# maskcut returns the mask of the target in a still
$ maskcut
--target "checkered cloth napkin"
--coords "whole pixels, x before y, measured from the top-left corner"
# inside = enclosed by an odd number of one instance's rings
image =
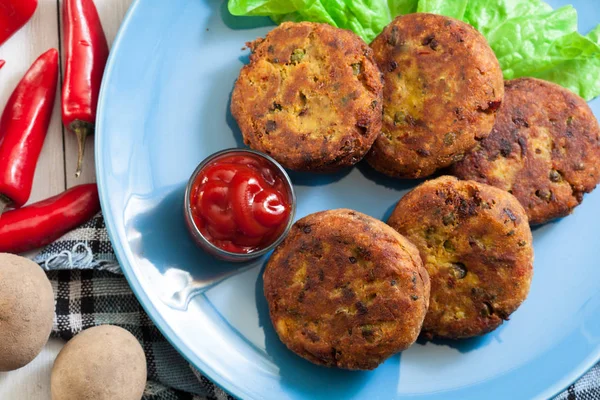
[[[83,226],[69,233],[43,250],[34,260],[45,269],[53,287],[56,303],[56,310],[52,335],[68,340],[81,331],[93,326],[107,324],[117,325],[130,331],[140,342],[145,352],[147,360],[148,382],[144,396],[144,400],[222,400],[233,399],[188,364],[166,340],[148,317],[135,297],[126,280],[122,275],[107,234],[103,218],[100,214]]]
[[[102,324],[118,325],[128,330],[137,337],[145,351],[148,365],[148,382],[144,400],[189,400],[211,399],[226,400],[233,399],[187,363],[165,339],[144,312],[121,273],[101,215],[97,216],[78,229],[69,233],[43,250],[35,259],[46,271],[52,283],[56,299],[56,313],[53,330],[55,336],[68,340],[83,329]],[[600,400],[600,363],[583,377],[553,400]]]

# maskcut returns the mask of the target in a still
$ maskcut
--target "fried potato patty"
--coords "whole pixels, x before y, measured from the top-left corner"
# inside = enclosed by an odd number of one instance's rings
[[[390,356],[410,346],[418,337],[428,305],[430,287],[427,273],[423,267],[418,251],[410,242],[381,221],[351,210],[339,209],[312,214],[298,221],[287,238],[275,251],[264,271],[264,290],[269,306],[271,319],[280,338],[290,350],[313,363],[349,369],[373,369]]]
[[[472,181],[460,181],[453,177],[445,176],[422,184],[401,198],[387,223],[417,246],[431,281],[431,295],[429,309],[423,327],[423,335],[428,338],[436,337],[456,339],[482,335],[496,328],[513,313],[526,298],[529,290],[533,272],[533,259],[532,236],[525,211],[516,198],[508,193],[497,188]]]
[[[570,214],[574,208],[582,202],[584,193],[591,192],[600,180],[600,129],[597,121],[587,103],[577,95],[556,84],[533,78],[521,78],[505,82],[505,98],[491,135],[480,143],[465,159],[452,167],[451,173],[463,179],[471,179],[498,187],[514,194],[525,208],[531,224],[539,224]]]
[[[384,75],[384,114],[382,132],[367,157],[369,164],[381,172],[393,177],[408,178],[426,177],[462,158],[464,153],[472,149],[479,140],[489,135],[494,122],[496,111],[501,103],[504,91],[502,73],[497,59],[484,37],[468,24],[448,17],[430,14],[416,13],[396,18],[372,43],[375,59]]]
[[[382,76],[372,57],[372,50],[354,33],[324,24],[304,22],[300,23],[282,23],[265,37],[248,45],[253,49],[249,64],[243,68],[237,81],[232,95],[231,110],[241,130],[245,143],[252,148],[269,154],[287,168],[300,171],[333,171],[355,164],[364,157],[381,131],[382,97]]]

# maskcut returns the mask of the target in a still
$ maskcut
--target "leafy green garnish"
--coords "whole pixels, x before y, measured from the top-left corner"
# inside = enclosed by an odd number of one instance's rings
[[[229,0],[228,6],[231,14],[239,16],[248,16],[252,15],[269,16],[277,23],[285,21],[308,21],[326,23],[342,28],[352,30],[368,42],[374,39],[395,16],[415,12],[417,7],[417,0],[284,0]]]
[[[590,32],[587,36],[587,37],[595,43],[599,45],[600,45],[600,23],[596,28],[591,31]]]
[[[417,12],[425,12],[439,14],[449,16],[458,19],[463,19],[465,12],[467,6],[468,0],[419,0],[418,5]]]
[[[420,0],[418,11],[437,13],[451,16],[464,20],[480,31],[486,38],[497,56],[506,79],[528,76],[549,80],[568,88],[588,100],[600,95],[600,45],[598,41],[599,25],[587,38],[577,32],[577,13],[571,5],[554,10],[542,0],[458,0],[454,1],[442,0]]]
[[[292,1],[278,0],[230,0],[228,4],[228,9],[232,15],[243,16],[267,16],[291,13],[297,10],[296,2]]]
[[[417,11],[441,14],[460,19],[472,25],[484,35],[497,56],[506,79],[528,76],[549,80],[568,88],[588,100],[600,95],[600,24],[585,37],[577,32],[577,13],[571,5],[554,10],[546,3],[540,0],[229,0],[229,11],[235,15],[268,15],[277,23],[288,20],[322,22],[353,31],[369,43],[395,16]]]

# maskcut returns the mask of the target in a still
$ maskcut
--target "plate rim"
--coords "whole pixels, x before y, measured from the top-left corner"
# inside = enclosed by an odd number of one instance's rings
[[[214,384],[229,394],[238,398],[249,395],[243,388],[224,378],[190,349],[171,328],[154,306],[143,289],[130,264],[123,245],[118,239],[116,224],[111,212],[104,212],[110,210],[105,178],[102,172],[104,168],[104,163],[102,155],[103,141],[103,128],[105,124],[103,116],[107,97],[107,85],[116,63],[116,57],[122,41],[137,9],[144,0],[133,0],[122,21],[110,50],[109,56],[103,76],[99,97],[97,113],[96,130],[94,137],[94,149],[96,176],[102,214],[104,218],[107,232],[122,271],[132,291],[143,309],[164,337],[186,361],[208,377]]]
[[[251,394],[241,386],[225,378],[206,363],[188,347],[172,329],[151,302],[147,294],[143,289],[130,264],[123,243],[119,240],[115,221],[110,210],[106,180],[103,173],[104,169],[103,147],[105,118],[104,117],[107,100],[108,84],[116,64],[121,43],[126,35],[136,11],[145,0],[133,0],[120,26],[112,46],[104,73],[98,103],[96,129],[94,140],[95,169],[102,213],[105,221],[107,232],[122,271],[132,291],[144,310],[160,332],[185,360],[209,378],[215,385],[223,390],[228,394],[241,399],[252,398]],[[600,346],[596,351],[591,353],[580,365],[560,380],[538,393],[538,398],[551,399],[563,392],[600,362]]]

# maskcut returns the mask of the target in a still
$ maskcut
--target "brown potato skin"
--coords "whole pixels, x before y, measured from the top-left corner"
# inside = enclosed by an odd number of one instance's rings
[[[463,179],[470,179],[489,184],[511,192],[517,197],[527,212],[531,225],[541,224],[568,215],[582,202],[584,193],[590,193],[600,181],[600,129],[597,121],[588,105],[581,97],[554,83],[532,78],[521,78],[505,82],[505,98],[490,136],[484,140],[463,160],[452,167],[451,173]]]
[[[55,308],[53,290],[50,282],[41,267],[31,260],[12,254],[0,253],[0,371],[12,371],[20,368],[31,362],[41,351],[47,342],[51,332]]]
[[[416,245],[430,277],[431,283],[430,305],[423,327],[423,336],[430,339],[434,337],[459,339],[482,335],[495,329],[514,312],[527,297],[533,273],[533,259],[532,236],[525,211],[516,198],[508,193],[497,188],[472,181],[460,181],[453,177],[445,176],[423,183],[407,194],[400,200],[387,223]]]
[[[460,159],[482,139],[488,136],[494,123],[496,111],[501,103],[504,91],[502,74],[497,58],[484,37],[468,24],[445,16],[421,13],[398,16],[373,42],[374,57],[384,75],[384,114],[382,132],[366,159],[373,168],[392,177],[405,178],[420,178],[428,176]]]
[[[430,288],[428,277],[416,248],[407,240],[381,221],[352,210],[340,209],[312,214],[296,222],[287,238],[275,251],[264,270],[264,290],[274,327],[283,343],[296,354],[316,364],[356,370],[373,369],[390,356],[409,347],[418,337],[428,305]]]
[[[108,325],[103,325],[87,329],[77,335],[66,344],[57,357],[53,366],[51,378],[51,388],[52,400],[141,400],[145,389],[147,376],[147,369],[145,353],[138,341],[131,333],[120,327]]]
[[[353,33],[325,24],[304,22],[300,23],[287,22],[274,29],[264,38],[248,44],[252,50],[249,64],[243,67],[232,94],[231,111],[241,130],[245,143],[252,148],[269,154],[287,168],[300,171],[331,172],[355,164],[364,157],[381,131],[382,97],[382,76],[373,59],[371,48]]]

